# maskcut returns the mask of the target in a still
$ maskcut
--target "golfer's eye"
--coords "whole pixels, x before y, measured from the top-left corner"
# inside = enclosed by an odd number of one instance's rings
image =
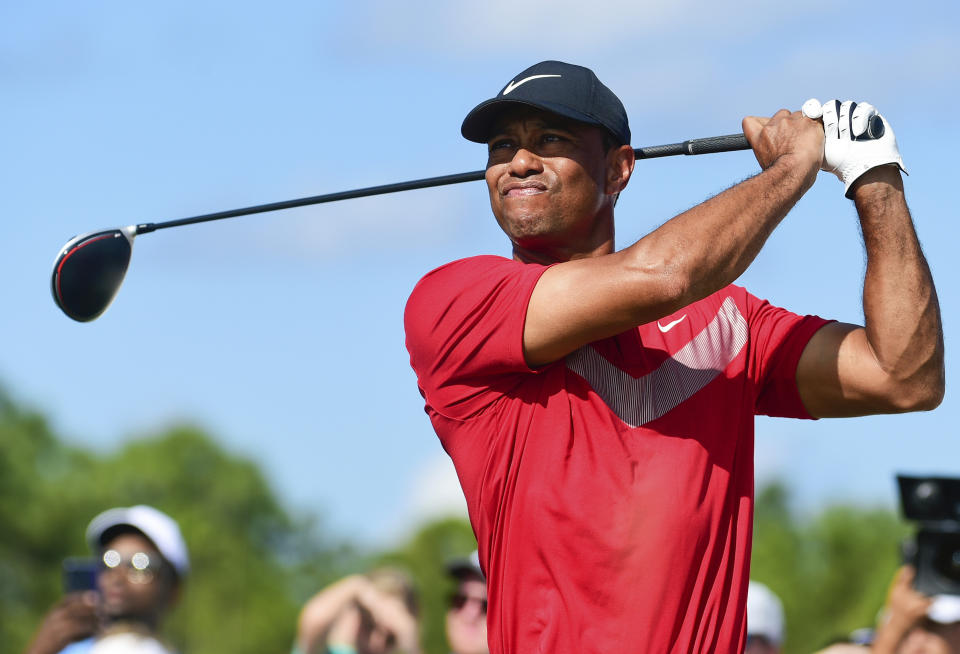
[[[553,132],[549,132],[542,135],[540,141],[545,145],[550,145],[564,142],[568,140],[563,134]]]
[[[493,141],[489,144],[489,150],[491,153],[495,151],[507,149],[511,148],[513,146],[513,142],[509,139],[503,138],[505,139],[497,139]]]

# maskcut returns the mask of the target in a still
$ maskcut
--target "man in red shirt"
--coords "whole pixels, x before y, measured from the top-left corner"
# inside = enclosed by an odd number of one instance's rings
[[[432,424],[456,467],[465,494],[489,588],[488,625],[491,653],[731,652],[743,649],[753,504],[753,415],[809,418],[931,409],[941,402],[944,383],[942,338],[936,293],[904,200],[896,142],[888,124],[867,104],[827,102],[821,122],[783,109],[771,118],[745,117],[742,126],[763,171],[678,216],[622,251],[614,247],[614,204],[632,175],[634,160],[626,114],[620,101],[588,68],[544,61],[518,74],[494,97],[472,110],[461,127],[465,138],[488,145],[486,176],[493,215],[512,242],[513,258],[478,256],[450,263],[424,276],[405,307],[407,345]],[[789,313],[732,284],[756,255],[770,233],[811,185],[821,167],[838,175],[858,209],[868,257],[864,294],[865,328]]]

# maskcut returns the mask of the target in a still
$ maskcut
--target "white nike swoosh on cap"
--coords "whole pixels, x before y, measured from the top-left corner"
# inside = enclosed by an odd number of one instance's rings
[[[507,95],[518,87],[531,80],[543,78],[556,78],[563,77],[559,74],[543,74],[539,75],[536,75],[525,78],[517,82],[511,81],[503,91],[501,95]]]
[[[662,333],[666,333],[686,318],[686,314],[677,319],[672,321],[665,325],[661,325],[659,321],[657,321],[657,325],[659,329]]]

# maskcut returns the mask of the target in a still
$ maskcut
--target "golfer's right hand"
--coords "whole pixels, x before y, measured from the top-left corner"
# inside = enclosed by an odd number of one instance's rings
[[[823,145],[824,136],[819,124],[807,119],[799,112],[792,112],[782,109],[769,118],[752,116],[744,118],[742,124],[744,133],[762,169],[766,169],[779,162],[787,163],[801,175],[809,186],[813,183],[822,163]]]

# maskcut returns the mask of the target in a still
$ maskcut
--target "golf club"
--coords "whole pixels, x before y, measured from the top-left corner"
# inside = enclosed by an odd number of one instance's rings
[[[480,180],[484,178],[485,170],[416,180],[302,198],[213,213],[158,223],[144,223],[121,228],[102,230],[73,237],[61,249],[54,262],[51,285],[55,303],[68,317],[80,322],[92,321],[101,315],[111,303],[124,279],[132,253],[133,240],[136,236],[162,229],[252,214],[349,199]],[[750,149],[749,145],[743,133],[690,140],[671,144],[634,148],[637,160],[677,155],[696,155]]]

